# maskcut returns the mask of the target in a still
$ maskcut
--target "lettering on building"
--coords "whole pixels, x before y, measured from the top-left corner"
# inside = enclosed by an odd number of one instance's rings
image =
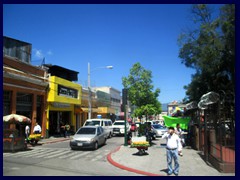
[[[78,90],[73,89],[71,88],[65,87],[61,85],[58,85],[58,96],[62,96],[72,98],[78,98]]]

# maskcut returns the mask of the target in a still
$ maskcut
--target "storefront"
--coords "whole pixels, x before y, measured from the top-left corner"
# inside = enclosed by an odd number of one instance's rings
[[[70,130],[72,133],[76,131],[77,127],[77,122],[80,117],[80,113],[79,108],[75,108],[78,107],[81,103],[81,89],[82,89],[80,85],[59,77],[53,76],[52,75],[49,79],[50,83],[50,88],[47,103],[48,101],[47,110],[47,121],[46,125],[48,134],[48,138],[50,136],[60,136],[62,135],[61,126],[65,126],[63,125],[68,124],[71,126],[71,130]]]
[[[25,116],[31,119],[31,124],[30,126],[31,130],[31,134],[36,121],[42,128],[42,136],[45,137],[45,124],[46,116],[45,111],[48,82],[45,78],[45,71],[42,69],[20,61],[10,57],[6,56],[3,59],[3,115],[16,114]],[[20,131],[20,128],[24,128],[24,126],[21,127],[16,124],[14,128]]]

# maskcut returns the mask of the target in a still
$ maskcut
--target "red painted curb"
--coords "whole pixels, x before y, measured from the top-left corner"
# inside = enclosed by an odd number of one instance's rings
[[[139,174],[145,175],[148,176],[163,176],[165,175],[156,174],[143,171],[135,169],[128,167],[125,166],[118,163],[113,160],[111,156],[112,154],[113,153],[118,152],[121,147],[119,146],[118,148],[111,152],[107,155],[107,160],[113,165],[121,169],[125,170]]]

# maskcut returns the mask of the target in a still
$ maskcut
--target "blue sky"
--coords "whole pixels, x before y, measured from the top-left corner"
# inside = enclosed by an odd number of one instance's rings
[[[90,63],[92,71],[91,74],[91,86],[111,86],[120,90],[123,88],[121,80],[123,76],[128,76],[130,69],[134,63],[139,62],[144,68],[152,71],[154,87],[162,89],[159,98],[161,103],[166,103],[176,100],[182,100],[185,96],[185,91],[182,86],[189,84],[194,70],[187,68],[183,65],[178,57],[179,48],[177,44],[177,39],[182,30],[193,27],[190,14],[190,9],[191,5],[187,4],[170,5],[164,4],[156,4],[152,5],[142,4],[129,4],[111,5],[106,4],[92,5],[93,4],[53,5],[31,5],[24,4],[20,5],[3,5],[3,35],[27,42],[32,44],[32,64],[36,65],[40,65],[44,57],[46,63],[62,66],[79,72],[78,79],[80,84],[87,87],[87,64]],[[97,68],[111,65],[115,68],[111,70]]]

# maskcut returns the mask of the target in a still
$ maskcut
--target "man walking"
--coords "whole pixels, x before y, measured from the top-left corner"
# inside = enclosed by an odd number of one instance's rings
[[[35,124],[33,131],[33,134],[40,134],[41,133],[41,129],[40,125],[36,122],[36,126]]]
[[[171,175],[173,173],[178,176],[179,170],[178,153],[182,151],[182,144],[181,144],[179,136],[173,131],[175,131],[173,127],[169,127],[168,129],[168,133],[164,134],[162,137],[162,138],[167,140],[166,146],[167,160],[168,171],[168,175]],[[174,161],[174,170],[172,167],[172,158]]]

